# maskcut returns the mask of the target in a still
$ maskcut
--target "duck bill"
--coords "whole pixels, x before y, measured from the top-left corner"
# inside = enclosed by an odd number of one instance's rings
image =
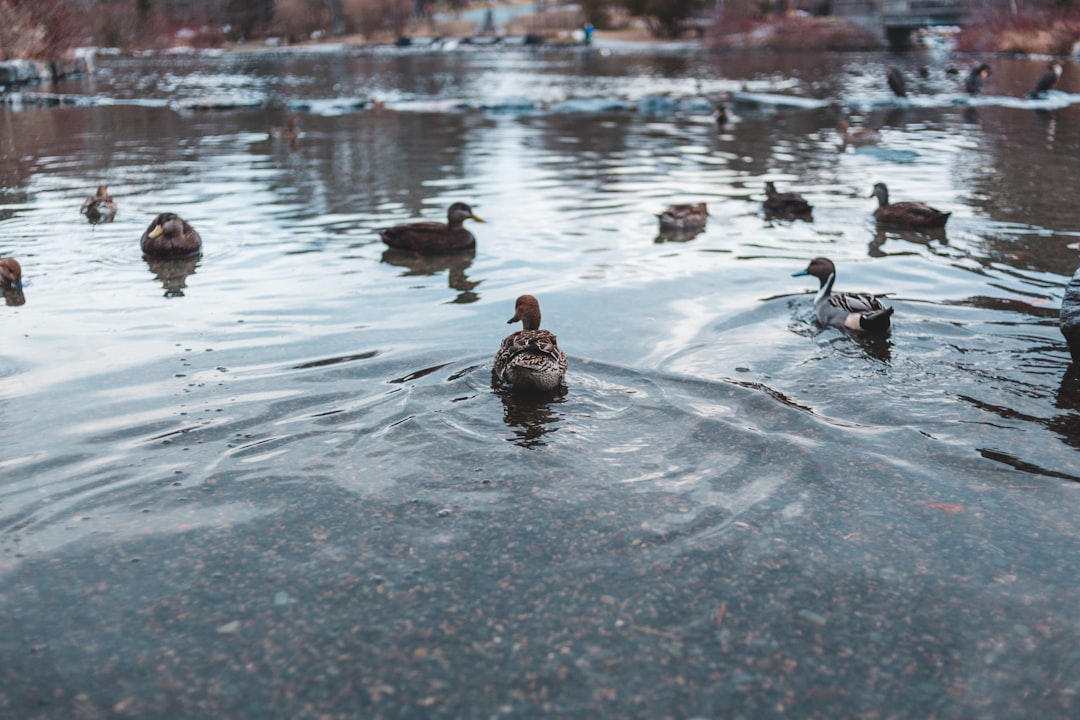
[[[478,216],[474,214],[470,213],[470,218],[474,221],[479,222],[484,224],[485,220]]]
[[[802,271],[796,272],[792,274],[792,277],[805,276],[809,275],[809,271],[808,270],[804,270]]]
[[[154,239],[162,235],[164,231],[163,226],[159,224],[152,229],[148,235],[149,239]]]

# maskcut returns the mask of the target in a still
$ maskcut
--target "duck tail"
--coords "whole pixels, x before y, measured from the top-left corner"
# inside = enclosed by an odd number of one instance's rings
[[[863,331],[881,331],[887,329],[890,325],[890,319],[894,311],[894,307],[889,307],[881,310],[865,313],[860,316],[860,326]]]

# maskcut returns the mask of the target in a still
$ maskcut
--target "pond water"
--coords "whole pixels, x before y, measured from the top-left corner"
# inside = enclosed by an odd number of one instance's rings
[[[1,310],[7,339],[0,347],[0,707],[18,717],[749,717],[784,713],[826,717],[1072,717],[1080,688],[1080,484],[1080,382],[1056,323],[1064,285],[1079,262],[1080,83],[1071,67],[1045,101],[1022,100],[1045,62],[996,58],[982,97],[968,101],[960,85],[973,60],[940,50],[902,54],[718,54],[691,46],[600,45],[591,48],[324,49],[99,57],[97,74],[25,92],[64,94],[64,105],[42,106],[31,97],[0,107],[0,253],[22,261],[25,293]],[[491,361],[520,293],[533,293],[571,362],[564,393],[522,398],[491,388]],[[865,339],[815,324],[812,279],[791,276],[820,254],[837,262],[837,289],[885,291],[896,310],[889,335]],[[387,251],[376,231],[404,221],[441,218],[460,199],[482,216],[475,253],[430,259]],[[147,263],[138,236],[160,211],[178,212],[202,233],[204,254],[187,262]],[[877,230],[873,183],[953,213],[943,233]],[[660,236],[655,215],[672,202],[708,202],[708,227],[691,239]],[[813,221],[767,219],[760,206],[767,179],[813,202]],[[87,225],[78,206],[102,182],[120,205],[115,223]],[[839,119],[881,129],[877,145],[842,148],[835,127]],[[882,80],[890,64],[907,73],[911,100],[893,100]],[[740,102],[744,92],[805,97],[800,108]],[[304,134],[296,144],[267,138],[295,112]],[[710,114],[713,99],[731,96],[732,120],[719,129]]]

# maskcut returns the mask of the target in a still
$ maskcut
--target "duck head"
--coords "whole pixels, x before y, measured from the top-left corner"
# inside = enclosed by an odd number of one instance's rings
[[[835,265],[830,259],[823,257],[818,257],[811,260],[808,266],[805,270],[799,272],[793,273],[792,277],[805,276],[813,276],[818,278],[823,287],[829,279],[835,275]]]
[[[525,294],[518,297],[515,303],[515,313],[512,318],[507,321],[507,325],[519,321],[523,323],[523,330],[535,330],[539,329],[541,320],[541,313],[538,300],[532,295]]]
[[[880,206],[885,206],[889,204],[889,195],[887,187],[884,183],[876,183],[873,187],[872,193],[867,197],[874,197],[878,198]]]
[[[468,204],[461,202],[455,202],[448,210],[448,225],[461,225],[465,220],[470,219],[477,222],[486,222],[474,213]]]

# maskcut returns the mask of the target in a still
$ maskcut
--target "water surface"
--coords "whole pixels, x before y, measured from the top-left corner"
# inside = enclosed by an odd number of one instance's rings
[[[784,55],[602,45],[591,50],[329,48],[275,53],[100,56],[98,74],[33,91],[64,94],[68,104],[0,107],[0,253],[18,256],[25,270],[24,304],[2,307],[7,338],[0,351],[0,523],[0,706],[34,717],[609,716],[1071,716],[1077,691],[1080,384],[1056,324],[1063,288],[1078,263],[1080,99],[1070,72],[1045,101],[1022,100],[1043,62],[996,58],[985,96],[969,101],[959,87],[971,59],[945,53]],[[533,293],[571,360],[565,393],[522,399],[490,387],[491,359],[519,293]],[[837,262],[839,289],[891,292],[895,326],[885,338],[860,338],[815,325],[808,279],[790,277],[819,254]],[[376,230],[403,221],[440,218],[459,199],[482,215],[476,253],[432,259],[387,251]],[[944,233],[879,231],[868,196],[874,182],[953,213]],[[205,238],[201,258],[161,265],[141,258],[137,238],[157,212],[181,213]],[[654,216],[670,203],[705,201],[711,210],[707,230],[690,239],[660,236]],[[765,180],[802,193],[815,205],[813,222],[767,219],[760,210]],[[719,130],[709,113],[715,99],[747,91],[822,100],[797,109],[731,104],[734,120]],[[84,197],[105,181],[121,207],[114,223],[90,227],[77,212]],[[877,146],[842,149],[834,127],[841,117],[882,130]],[[911,101],[892,100],[882,80],[888,64],[908,72]],[[269,140],[266,130],[299,113],[305,135],[295,144]]]

